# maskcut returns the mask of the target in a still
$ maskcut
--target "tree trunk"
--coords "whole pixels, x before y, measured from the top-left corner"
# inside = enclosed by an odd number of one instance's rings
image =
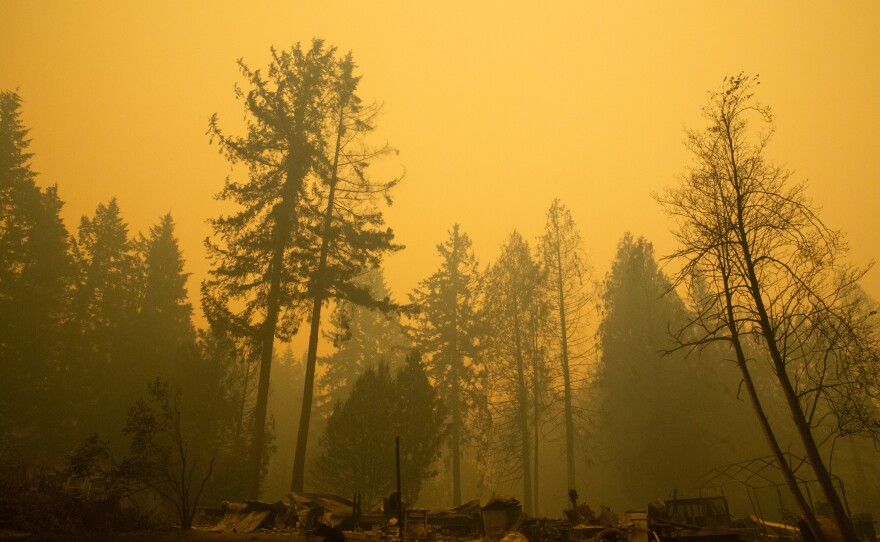
[[[316,295],[313,303],[312,318],[304,379],[303,397],[300,416],[291,481],[291,491],[298,492],[304,492],[305,458],[308,444],[311,410],[313,402],[313,395],[316,365],[316,359],[319,325],[323,300],[322,296]]]
[[[281,299],[280,287],[285,249],[290,238],[297,225],[298,200],[304,178],[308,170],[308,165],[300,159],[306,144],[292,136],[288,143],[289,148],[286,166],[286,178],[280,202],[271,211],[276,214],[273,235],[273,252],[269,270],[269,290],[267,294],[266,318],[262,326],[260,374],[254,415],[253,438],[251,445],[251,458],[246,482],[245,493],[254,499],[259,498],[259,491],[261,482],[263,453],[265,446],[266,412],[267,408],[272,357]]]
[[[537,330],[536,327],[534,331],[535,343],[535,349],[533,355],[533,399],[534,403],[533,407],[534,441],[535,445],[534,454],[534,516],[540,516],[539,503],[541,502],[539,492],[539,475],[540,471],[539,464],[539,449],[540,445],[539,424],[540,419],[539,382],[537,351]]]
[[[804,415],[788,375],[762,296],[762,287],[757,277],[754,259],[751,250],[750,239],[746,231],[743,213],[744,205],[735,146],[731,134],[730,120],[725,118],[725,133],[737,199],[737,220],[736,224],[738,240],[743,256],[750,294],[758,314],[760,327],[772,360],[776,375],[781,387],[793,420],[819,484],[833,512],[835,522],[846,542],[857,542],[858,538],[851,520],[837,492],[816,444],[810,427]]]
[[[303,396],[291,481],[291,491],[304,492],[305,463],[308,441],[313,396],[321,313],[326,296],[327,282],[326,271],[327,261],[330,245],[335,193],[337,184],[338,162],[341,149],[341,140],[344,130],[344,118],[345,104],[343,101],[340,105],[336,142],[329,186],[328,200],[323,223],[323,233],[318,266],[315,276],[315,290],[313,294],[313,305],[307,354]]]
[[[569,365],[569,360],[566,313],[563,286],[561,254],[558,217],[555,218],[557,273],[557,285],[559,301],[559,313],[561,336],[561,351],[564,387],[564,408],[566,435],[566,452],[568,489],[572,490],[576,489],[574,438],[571,383]]]
[[[260,370],[257,393],[257,399],[254,412],[253,429],[248,473],[246,479],[245,494],[252,499],[258,499],[261,484],[263,452],[265,447],[265,431],[271,366],[278,313],[280,309],[279,294],[282,259],[284,251],[284,244],[282,239],[286,232],[287,221],[281,217],[276,235],[276,246],[273,253],[271,268],[270,286],[267,298],[267,314],[262,328]]]
[[[453,497],[452,496],[453,507],[461,505],[461,470],[460,459],[461,453],[460,449],[461,433],[461,418],[459,401],[460,389],[457,375],[455,374],[452,386],[452,411],[451,446]]]
[[[452,411],[452,422],[450,440],[452,467],[452,507],[461,505],[461,443],[462,429],[460,372],[461,358],[458,337],[458,264],[457,250],[459,245],[458,230],[454,229],[453,249],[451,254],[449,263],[450,283],[452,287],[451,326],[451,348],[450,395]]]
[[[734,318],[732,299],[727,274],[723,271],[725,291],[724,289],[728,328],[731,334],[731,340],[735,350],[737,363],[751,403],[758,419],[761,428],[775,458],[779,469],[811,532],[817,541],[824,541],[824,537],[811,507],[804,495],[784,454],[776,438],[762,405],[750,373],[738,330]]]
[[[524,370],[522,351],[519,308],[517,298],[518,292],[514,289],[514,302],[513,313],[518,385],[518,397],[519,405],[518,420],[520,428],[521,448],[521,460],[523,471],[523,506],[525,513],[533,514],[533,505],[532,501],[533,493],[531,473],[531,462],[530,439],[528,427],[528,401]]]
[[[833,519],[846,542],[857,542],[858,538],[853,524],[834,485],[814,438],[809,423],[806,419],[788,375],[782,355],[762,297],[762,290],[758,279],[743,223],[740,216],[739,225],[740,243],[743,253],[749,286],[749,291],[758,314],[760,327],[772,360],[775,372],[794,423],[804,447],[812,468],[824,495],[832,510]]]
[[[787,372],[775,339],[775,335],[769,321],[768,315],[758,292],[753,292],[753,296],[757,295],[756,300],[762,332],[770,350],[776,376],[781,388],[791,415],[806,452],[809,461],[824,495],[832,510],[833,518],[845,540],[849,542],[857,542],[858,538],[853,524],[833,483],[831,476],[820,453],[808,421],[807,421]],[[755,276],[752,267],[748,264],[750,275]]]

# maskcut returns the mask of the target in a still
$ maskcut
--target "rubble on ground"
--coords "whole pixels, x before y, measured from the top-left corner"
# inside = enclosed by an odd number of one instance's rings
[[[525,514],[519,501],[511,496],[495,495],[482,507],[476,499],[450,509],[431,510],[403,505],[403,525],[398,524],[398,510],[392,507],[382,511],[362,512],[357,496],[353,500],[330,494],[294,493],[289,494],[290,503],[250,501],[239,503],[226,502],[207,519],[203,518],[201,530],[229,533],[271,532],[288,534],[298,542],[408,541],[539,542],[737,542],[766,540],[799,542],[805,539],[799,526],[765,520],[754,515],[732,521],[725,497],[703,497],[651,502],[645,509],[625,511],[621,520],[609,507],[602,506],[597,516],[586,503],[578,504],[576,492],[570,495],[571,508],[563,511],[558,519],[534,518]],[[870,525],[873,533],[873,519],[866,514],[859,525]]]

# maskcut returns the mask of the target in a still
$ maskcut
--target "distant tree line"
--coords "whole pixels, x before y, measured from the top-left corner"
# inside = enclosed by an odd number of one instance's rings
[[[212,456],[219,468],[207,491],[212,497],[240,493],[241,477],[236,474],[236,457],[249,439],[241,427],[241,412],[250,402],[250,368],[234,339],[218,330],[195,330],[186,288],[187,277],[171,214],[164,215],[146,233],[131,235],[115,199],[98,205],[93,215],[83,217],[75,233],[70,233],[59,216],[62,205],[56,186],[40,189],[29,161],[27,130],[21,122],[21,99],[16,92],[4,91],[0,97],[0,144],[3,148],[0,176],[2,275],[0,282],[0,357],[3,361],[1,427],[5,461],[14,456],[57,465],[93,433],[108,439],[108,451],[124,455],[128,440],[121,430],[131,423],[137,398],[148,395],[148,384],[160,376],[180,390],[186,440],[194,445],[193,457]]]
[[[576,489],[589,499],[640,506],[685,485],[714,466],[771,452],[797,507],[818,540],[824,537],[783,451],[803,452],[845,540],[855,540],[844,502],[831,482],[833,453],[837,444],[862,457],[879,434],[877,305],[857,285],[866,270],[846,264],[843,235],[825,226],[799,184],[764,156],[772,126],[769,109],[755,104],[749,77],[729,78],[704,108],[709,127],[687,134],[695,163],[678,186],[656,197],[673,219],[679,247],[662,270],[649,240],[625,233],[604,279],[597,280],[572,212],[557,198],[548,208],[544,230],[531,242],[515,229],[505,238],[496,260],[481,268],[468,234],[456,223],[437,247],[439,266],[399,303],[394,300],[381,275],[382,258],[400,249],[382,214],[400,177],[376,180],[370,165],[397,152],[372,141],[378,107],[361,101],[354,57],[316,41],[272,52],[267,70],[238,63],[248,86],[235,89],[245,110],[245,135],[229,135],[212,116],[209,134],[230,164],[244,166],[245,178],[230,174],[218,196],[229,210],[211,220],[213,232],[206,242],[212,267],[199,292],[209,328],[197,331],[187,296],[187,275],[170,213],[144,233],[131,236],[115,198],[101,204],[70,233],[61,219],[57,187],[38,187],[16,92],[0,94],[0,381],[0,435],[8,447],[37,460],[58,461],[95,432],[109,439],[106,452],[155,466],[153,451],[175,445],[208,499],[245,498],[309,489],[362,494],[370,507],[393,490],[393,442],[401,437],[404,500],[414,502],[427,492],[458,506],[467,495],[500,491],[519,495],[528,514],[549,513],[546,502],[564,503],[566,489]],[[308,345],[302,359],[276,348],[308,326]],[[161,413],[180,429],[180,440],[158,441]],[[757,120],[770,128],[753,137],[747,129]],[[175,498],[185,524],[189,497]],[[880,501],[875,489],[865,489],[862,499]],[[149,477],[128,462],[130,476]]]

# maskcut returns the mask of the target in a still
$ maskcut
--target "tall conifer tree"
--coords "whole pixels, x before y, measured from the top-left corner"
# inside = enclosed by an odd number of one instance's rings
[[[28,133],[21,119],[21,100],[17,92],[1,91],[0,96],[0,360],[0,412],[0,438],[33,451],[47,449],[41,442],[43,431],[56,432],[59,411],[47,405],[60,406],[55,385],[59,373],[69,307],[73,268],[70,259],[69,235],[60,217],[61,203],[54,185],[42,190],[36,185],[36,174],[31,170]]]
[[[276,338],[288,339],[294,332],[305,310],[309,255],[306,228],[317,219],[314,209],[314,179],[309,175],[320,165],[324,152],[328,89],[333,70],[335,49],[324,47],[323,41],[314,40],[308,49],[297,44],[288,51],[272,50],[272,61],[267,71],[253,70],[239,60],[239,65],[250,87],[247,91],[237,88],[236,93],[244,102],[247,126],[245,136],[229,136],[220,130],[216,114],[211,120],[210,134],[219,142],[221,152],[232,164],[243,163],[248,169],[248,180],[241,183],[228,178],[217,198],[234,203],[238,210],[212,220],[214,235],[206,243],[214,266],[202,287],[202,304],[210,321],[252,341],[260,361],[259,380],[252,433],[247,494],[251,499],[258,496],[265,452],[266,416],[273,347]]]
[[[384,253],[399,248],[392,244],[393,233],[385,226],[375,201],[397,182],[373,183],[366,177],[370,160],[391,152],[389,147],[369,148],[363,137],[372,130],[377,107],[363,107],[356,94],[357,80],[351,55],[338,59],[335,49],[315,39],[308,51],[297,45],[288,52],[273,51],[273,60],[265,74],[239,63],[251,89],[237,92],[246,104],[248,133],[242,137],[225,136],[214,117],[210,129],[229,161],[247,165],[250,180],[241,184],[228,179],[218,198],[235,202],[240,210],[213,220],[214,236],[207,244],[215,266],[203,287],[203,304],[210,321],[252,341],[261,365],[254,414],[249,495],[257,496],[265,452],[266,410],[274,339],[289,339],[306,314],[312,314],[302,407],[291,488],[302,491],[321,312],[327,300],[340,298],[361,304],[388,306],[387,300],[374,300],[353,282],[358,275],[378,266]]]
[[[515,230],[502,247],[498,261],[487,270],[485,285],[484,319],[491,332],[487,340],[487,362],[492,393],[490,400],[498,451],[503,459],[505,474],[518,477],[522,482],[524,512],[535,513],[535,504],[533,456],[538,444],[531,431],[537,429],[541,399],[541,389],[547,385],[540,348],[542,308],[541,275],[537,262],[533,259],[529,245]]]
[[[478,305],[478,291],[479,273],[470,238],[456,223],[449,232],[449,238],[436,246],[441,258],[440,268],[420,284],[410,297],[420,310],[413,329],[413,335],[417,348],[424,354],[428,374],[435,383],[450,415],[449,441],[452,467],[452,506],[461,505],[461,471],[462,447],[467,438],[474,414],[484,405],[485,391],[481,387],[483,368],[478,357],[479,338]]]
[[[337,348],[333,353],[319,359],[324,370],[318,382],[321,395],[317,405],[328,416],[334,402],[346,400],[355,380],[366,370],[380,361],[385,361],[392,370],[396,369],[398,359],[402,359],[409,346],[409,339],[405,334],[398,315],[358,305],[342,300],[335,306],[330,319],[332,330],[324,335]],[[390,296],[380,268],[366,274],[358,280],[358,284],[367,288],[373,299],[383,299]]]
[[[72,368],[68,388],[73,401],[85,409],[79,414],[99,422],[98,431],[103,434],[114,432],[121,424],[121,415],[130,400],[127,388],[109,384],[121,380],[129,382],[132,340],[141,293],[141,277],[136,255],[128,235],[128,227],[122,219],[117,201],[114,197],[106,204],[98,204],[93,217],[82,217],[74,247],[78,276],[73,309],[76,335],[72,352],[77,366]]]
[[[555,344],[551,345],[560,362],[563,381],[563,393],[566,452],[567,480],[569,489],[576,489],[575,450],[575,407],[573,403],[573,387],[584,380],[585,376],[581,366],[571,367],[577,361],[582,361],[587,349],[585,327],[586,319],[586,309],[591,296],[587,264],[583,252],[582,240],[569,210],[556,198],[549,209],[544,233],[539,248],[545,272],[545,289],[547,293],[549,328]]]
[[[398,181],[377,182],[370,179],[368,172],[371,162],[395,152],[390,146],[370,147],[365,139],[375,128],[375,119],[379,110],[378,105],[364,106],[357,92],[360,77],[354,75],[355,65],[351,53],[335,62],[329,95],[328,134],[330,139],[324,147],[330,151],[318,164],[316,171],[322,182],[317,184],[322,217],[312,232],[314,236],[313,262],[307,291],[312,305],[303,394],[290,490],[303,492],[319,335],[322,309],[327,300],[333,299],[387,311],[393,309],[389,299],[373,299],[369,290],[358,285],[358,277],[378,267],[384,254],[404,248],[393,243],[393,233],[390,228],[384,228],[384,219],[376,199],[382,195],[390,205],[389,191]]]
[[[192,307],[187,298],[186,284],[189,274],[184,271],[184,260],[175,233],[174,221],[170,213],[160,218],[159,222],[151,228],[147,236],[141,236],[137,244],[142,270],[142,291],[137,324],[137,352],[141,357],[142,371],[147,379],[155,377],[157,372],[164,372],[168,377],[174,369],[174,365],[188,355],[192,356],[196,338],[192,318]]]

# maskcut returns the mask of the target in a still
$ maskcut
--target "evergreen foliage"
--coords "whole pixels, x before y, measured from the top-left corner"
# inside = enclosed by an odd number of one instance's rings
[[[416,347],[424,354],[427,373],[436,386],[450,416],[449,443],[452,466],[452,505],[461,505],[461,476],[462,446],[474,432],[477,422],[486,419],[484,368],[478,356],[480,331],[478,315],[479,282],[480,278],[470,239],[456,223],[449,232],[449,238],[436,246],[441,258],[440,268],[428,278],[422,281],[409,298],[420,310],[411,329]]]
[[[230,136],[221,131],[216,114],[212,119],[210,132],[231,164],[243,163],[248,169],[248,180],[240,183],[229,178],[217,198],[234,203],[237,209],[212,221],[214,234],[206,243],[214,266],[202,287],[202,304],[210,322],[252,342],[255,355],[260,358],[259,378],[253,423],[250,494],[257,497],[262,467],[272,354],[275,339],[290,340],[311,306],[310,335],[292,488],[302,490],[321,310],[327,299],[339,298],[360,304],[387,306],[387,300],[373,300],[353,282],[358,275],[378,266],[383,254],[400,248],[392,243],[393,233],[385,226],[375,198],[386,193],[397,182],[376,183],[367,178],[370,161],[393,151],[388,147],[371,148],[363,138],[374,130],[373,121],[379,108],[363,106],[356,92],[359,80],[351,54],[339,59],[335,50],[316,38],[307,49],[298,44],[287,51],[272,50],[272,61],[265,73],[238,62],[250,88],[236,91],[246,110],[246,135]]]
[[[48,452],[42,440],[59,429],[56,415],[60,406],[58,383],[49,375],[64,374],[65,327],[69,321],[70,293],[73,277],[68,233],[60,217],[62,203],[54,186],[41,190],[36,184],[36,173],[31,170],[28,133],[21,119],[21,99],[16,91],[1,91],[0,96],[0,361],[0,439],[42,457]]]
[[[150,359],[160,363],[173,360],[178,349],[190,345],[196,339],[192,321],[192,307],[188,300],[186,285],[189,275],[184,269],[184,261],[175,232],[174,222],[170,213],[161,217],[159,223],[152,227],[147,237],[142,236],[138,243],[144,278],[143,297],[140,305],[138,325],[140,337]]]
[[[437,475],[436,463],[440,456],[442,445],[447,436],[447,412],[436,390],[430,383],[419,352],[412,351],[396,374],[394,396],[396,400],[394,417],[397,427],[396,435],[401,437],[401,489],[403,501],[407,503],[417,503],[423,482]]]
[[[318,407],[328,415],[334,403],[344,401],[348,396],[354,382],[362,373],[380,360],[385,361],[391,370],[396,370],[397,360],[402,359],[410,344],[396,313],[388,313],[342,300],[337,303],[331,315],[330,322],[333,327],[325,336],[338,349],[330,355],[320,358],[320,363],[324,370],[317,383],[321,392],[318,398]],[[358,286],[366,289],[372,299],[386,299],[390,296],[381,269],[368,272],[357,280]]]
[[[846,236],[824,224],[804,185],[765,156],[775,127],[770,109],[755,100],[756,79],[739,74],[708,95],[704,129],[687,131],[686,145],[694,160],[678,185],[655,197],[674,220],[678,248],[668,259],[682,264],[670,278],[658,266],[651,241],[625,233],[601,286],[593,285],[581,237],[570,210],[556,198],[546,214],[543,232],[532,247],[516,230],[504,240],[498,258],[481,273],[470,237],[456,223],[437,247],[440,265],[409,294],[409,306],[394,302],[381,270],[384,258],[402,249],[383,215],[402,176],[387,176],[377,162],[398,153],[391,145],[375,143],[380,106],[363,101],[355,59],[318,39],[272,53],[263,70],[238,62],[244,82],[234,89],[243,109],[244,131],[230,135],[213,115],[207,132],[230,167],[206,246],[211,268],[199,291],[208,329],[197,329],[186,285],[190,276],[170,212],[141,234],[131,230],[116,198],[102,201],[69,232],[62,218],[63,202],[55,185],[39,186],[18,91],[0,92],[0,518],[21,502],[41,503],[19,514],[28,528],[60,508],[47,525],[85,526],[83,499],[63,486],[68,476],[107,477],[106,502],[130,495],[132,507],[165,499],[181,527],[189,528],[199,502],[283,498],[291,490],[362,494],[366,512],[395,490],[394,442],[400,438],[403,501],[441,498],[454,504],[492,492],[515,494],[535,516],[561,508],[566,490],[578,488],[586,501],[631,508],[673,495],[712,468],[772,453],[789,492],[776,491],[782,510],[764,510],[765,519],[782,520],[795,507],[817,540],[824,538],[812,506],[816,495],[828,502],[843,541],[856,541],[848,508],[859,512],[880,502],[876,448],[880,438],[880,307],[858,284],[869,268],[848,264]],[[308,347],[295,354],[290,343],[307,322]],[[330,307],[330,330],[321,330],[322,313]],[[844,497],[834,475],[843,478],[849,493]],[[809,488],[795,477],[818,478]],[[34,464],[52,465],[34,477]]]
[[[499,459],[494,462],[498,469],[497,476],[519,478],[522,482],[524,512],[533,514],[535,509],[534,490],[535,470],[532,460],[539,444],[539,434],[543,410],[550,400],[552,378],[546,360],[546,347],[544,343],[547,309],[542,290],[543,276],[528,244],[515,230],[502,246],[499,258],[486,272],[485,283],[484,322],[491,331],[486,340],[486,354],[489,388],[489,404],[492,415],[492,438],[491,447]]]
[[[383,362],[366,370],[355,382],[347,401],[336,404],[321,439],[323,451],[315,466],[315,476],[322,486],[342,495],[362,493],[365,510],[372,510],[395,488],[395,437],[401,438],[401,472],[402,490],[405,502],[413,503],[417,501],[422,482],[437,473],[433,466],[438,457],[445,434],[444,427],[445,413],[437,392],[430,384],[421,363],[420,355],[415,352],[408,356],[405,365],[392,377],[389,367]]]
[[[390,206],[389,190],[399,181],[377,182],[370,179],[368,173],[372,161],[397,152],[387,145],[375,148],[368,145],[366,138],[375,128],[374,120],[380,109],[375,105],[365,107],[356,93],[360,77],[354,75],[355,65],[351,52],[337,62],[333,86],[335,131],[330,134],[336,137],[332,155],[327,157],[325,170],[319,171],[327,192],[321,227],[317,231],[320,247],[316,247],[317,264],[310,278],[309,286],[312,308],[303,390],[303,397],[291,483],[291,491],[304,490],[306,456],[310,425],[322,307],[329,298],[388,311],[394,308],[388,298],[374,299],[368,290],[359,286],[356,280],[365,272],[378,268],[384,255],[403,248],[393,243],[393,233],[390,228],[383,229],[384,218],[376,203],[381,195]]]
[[[735,365],[723,362],[723,354],[713,350],[688,356],[682,351],[669,352],[676,346],[670,333],[689,321],[684,305],[657,264],[652,244],[644,238],[627,234],[621,239],[603,290],[603,317],[599,327],[600,364],[597,371],[595,388],[597,461],[610,472],[601,489],[608,500],[621,503],[644,502],[666,496],[715,467],[762,454],[751,444],[757,436],[753,430],[752,415],[741,401],[736,401]]]
[[[210,132],[220,145],[220,150],[232,164],[242,162],[248,168],[248,180],[241,183],[228,178],[218,198],[235,204],[238,210],[212,220],[214,235],[205,242],[214,266],[202,287],[202,304],[206,315],[212,323],[252,342],[254,351],[260,362],[249,459],[248,495],[252,498],[258,497],[266,442],[266,418],[273,347],[276,338],[289,339],[305,315],[308,279],[314,263],[310,225],[318,220],[317,199],[320,186],[310,174],[321,165],[326,137],[328,84],[333,73],[335,51],[316,39],[307,50],[297,44],[288,51],[272,51],[272,62],[266,72],[251,69],[240,60],[239,65],[250,86],[247,92],[237,87],[236,93],[245,105],[247,127],[245,136],[228,136],[219,129],[217,116],[212,117]]]

